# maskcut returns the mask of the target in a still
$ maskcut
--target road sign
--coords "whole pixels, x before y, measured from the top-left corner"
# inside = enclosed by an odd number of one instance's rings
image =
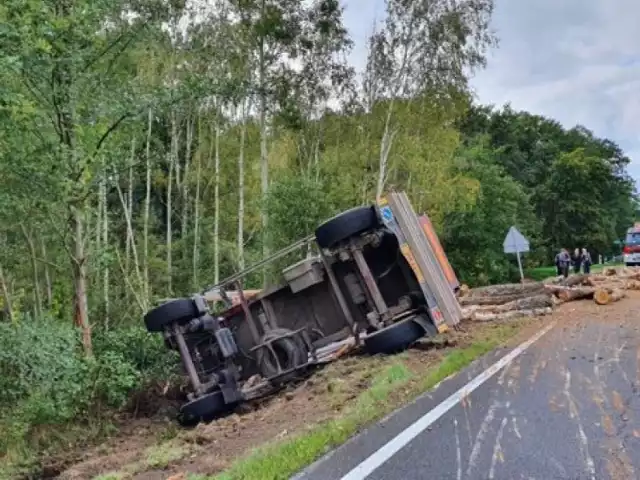
[[[504,240],[503,245],[504,249],[504,253],[508,253],[529,252],[529,243],[527,239],[513,226],[511,226]]]
[[[529,241],[513,226],[511,226],[503,242],[504,253],[516,253],[521,280],[524,280],[523,270],[520,255],[521,252],[529,252]]]

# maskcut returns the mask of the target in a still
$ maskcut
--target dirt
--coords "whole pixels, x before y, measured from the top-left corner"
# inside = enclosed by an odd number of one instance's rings
[[[272,440],[279,440],[312,428],[319,423],[334,418],[362,392],[369,387],[372,377],[385,365],[398,360],[393,357],[380,358],[352,356],[330,365],[292,388],[264,401],[243,405],[232,414],[208,424],[200,424],[192,430],[174,431],[173,423],[138,420],[136,426],[122,431],[114,438],[83,455],[83,459],[62,473],[59,478],[69,480],[89,479],[101,474],[112,472],[128,472],[131,478],[151,480],[164,479],[181,472],[212,474],[226,469],[234,459],[251,449]],[[412,371],[417,372],[433,364],[454,345],[463,343],[471,338],[468,334],[456,332],[435,344],[420,342],[403,356],[402,362]],[[153,455],[153,450],[163,436],[168,438],[167,442],[179,445],[182,458],[156,470],[149,468],[148,456]]]
[[[201,424],[191,430],[180,430],[170,418],[152,418],[132,420],[108,441],[81,454],[74,453],[78,461],[57,478],[68,480],[90,479],[110,472],[118,472],[126,478],[150,480],[179,479],[186,478],[184,472],[213,475],[227,468],[236,458],[263,444],[298,434],[338,415],[369,387],[373,376],[386,365],[400,361],[414,373],[424,372],[454,348],[467,346],[494,327],[490,324],[473,324],[465,322],[461,331],[455,331],[439,337],[434,341],[421,341],[399,357],[347,357],[326,367],[300,383],[277,395],[262,401],[243,405],[232,414],[209,424]],[[640,297],[640,292],[629,292],[629,298],[607,306],[598,306],[592,301],[577,301],[562,305],[550,316],[524,322],[519,331],[507,342],[507,346],[517,344],[528,338],[544,324],[555,318],[563,329],[584,328],[584,319],[608,322],[621,322]],[[61,459],[51,459],[52,464]]]

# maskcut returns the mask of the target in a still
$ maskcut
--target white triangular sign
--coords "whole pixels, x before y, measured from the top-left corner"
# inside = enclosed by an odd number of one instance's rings
[[[529,243],[527,239],[514,227],[516,226],[511,226],[505,238],[503,243],[504,253],[529,252]]]

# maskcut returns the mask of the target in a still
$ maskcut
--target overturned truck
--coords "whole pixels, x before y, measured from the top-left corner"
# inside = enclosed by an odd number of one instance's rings
[[[393,192],[373,205],[354,208],[335,216],[318,227],[313,235],[189,298],[168,300],[146,313],[144,320],[148,331],[162,333],[168,348],[177,350],[192,387],[188,402],[181,407],[179,421],[185,425],[213,419],[239,403],[265,394],[305,373],[314,365],[331,361],[347,349],[360,347],[370,354],[393,353],[403,350],[422,337],[435,335],[457,325],[463,316],[455,295],[459,284],[427,216],[417,216],[404,192]],[[306,258],[283,269],[280,283],[260,291],[244,291],[241,282],[246,275],[304,246],[309,250]],[[211,303],[224,303],[222,311],[215,311]]]

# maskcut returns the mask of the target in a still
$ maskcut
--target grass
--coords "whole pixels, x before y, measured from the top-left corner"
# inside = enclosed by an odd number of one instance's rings
[[[148,447],[145,452],[144,458],[136,462],[127,465],[120,471],[111,472],[91,478],[94,480],[123,480],[131,478],[140,473],[150,470],[164,470],[173,463],[182,459],[188,454],[188,449],[181,445],[174,439]],[[190,476],[189,480],[204,480],[205,477]]]
[[[182,458],[185,454],[185,449],[173,441],[168,442],[156,446],[150,447],[147,451],[146,466],[154,469],[163,469],[173,462]]]
[[[9,422],[0,424],[0,479],[31,477],[39,473],[41,469],[39,461],[47,453],[73,450],[79,445],[97,441],[106,437],[114,432],[116,427],[105,417],[96,417],[91,422],[77,424],[69,423],[35,426],[25,430],[21,429],[26,426],[16,416],[8,415]]]
[[[110,473],[104,474],[93,478],[92,480],[121,480],[123,479],[123,475],[117,472],[114,472]]]
[[[470,346],[455,350],[446,355],[434,368],[429,369],[424,377],[417,379],[400,358],[392,364],[387,366],[374,377],[370,387],[358,397],[342,416],[316,426],[309,430],[290,439],[254,450],[248,456],[237,461],[226,471],[209,480],[276,480],[288,478],[330,450],[343,443],[365,426],[379,419],[392,411],[408,399],[416,396],[430,389],[449,376],[457,372],[517,333],[523,324],[518,322],[510,324],[492,326]]]
[[[541,281],[546,279],[550,277],[556,276],[556,266],[546,266],[544,267],[531,268],[525,270],[525,276],[533,280],[537,281]],[[620,263],[609,263],[611,264],[597,265],[593,265],[591,269],[592,273],[597,273],[601,271],[606,267],[617,267],[623,265]]]

